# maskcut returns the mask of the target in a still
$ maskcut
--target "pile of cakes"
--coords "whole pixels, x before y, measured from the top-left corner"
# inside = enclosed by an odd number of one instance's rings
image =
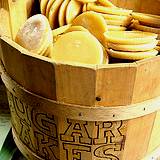
[[[158,53],[158,51],[154,49],[156,46],[158,42],[156,39],[157,38],[157,34],[152,33],[148,32],[134,31],[112,31],[108,32],[105,32],[104,34],[106,41],[106,48],[108,48],[107,51],[110,56],[115,58],[133,60],[138,60],[142,59],[156,56]]]
[[[105,6],[97,5],[97,3],[88,3],[86,9],[87,7],[87,11],[93,11],[98,14],[102,16],[105,20],[107,24],[107,27],[109,31],[115,31],[113,30],[118,31],[116,30],[122,31],[127,30],[127,28],[130,24],[132,20],[132,16],[130,15],[132,12],[132,10],[129,10],[116,7],[112,5],[109,6],[111,7],[107,7],[107,3],[108,4],[105,0],[106,3],[103,3],[101,4]]]
[[[156,56],[158,54],[160,42],[160,16],[133,12],[130,10],[124,9],[117,7],[108,0],[40,0],[40,8],[42,13],[29,18],[26,22],[20,29],[16,37],[16,42],[34,54],[50,57],[53,61],[63,63],[74,63],[97,64],[109,64],[109,58],[113,58],[125,60],[139,60]]]
[[[141,13],[134,12],[133,11],[132,16],[134,19],[133,24],[132,22],[131,28],[134,30],[138,30],[146,32],[150,32],[158,34],[157,40],[158,38],[158,43],[156,48],[159,52],[160,50],[160,16],[156,15]]]
[[[40,5],[41,13],[47,17],[51,26],[52,30],[53,29],[63,26],[67,24],[71,24],[74,19],[79,15],[84,12],[89,11],[93,11],[98,14],[104,17],[108,26],[109,30],[126,30],[126,28],[130,23],[132,18],[129,14],[133,11],[131,10],[130,10],[119,8],[114,5],[108,0],[40,0]]]

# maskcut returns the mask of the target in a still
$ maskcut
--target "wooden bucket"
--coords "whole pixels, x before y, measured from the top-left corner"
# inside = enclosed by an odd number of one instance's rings
[[[1,37],[2,58],[4,67],[2,73],[2,79],[6,86],[8,91],[8,96],[12,118],[13,133],[16,144],[24,155],[30,160],[41,160],[39,159],[51,160],[141,160],[149,155],[147,160],[151,159],[150,154],[160,146],[160,138],[159,134],[160,130],[160,69],[160,56],[132,63],[101,65],[83,65],[74,64],[70,65],[64,64],[57,64],[47,58],[31,54],[8,38]],[[124,0],[118,1],[113,2],[127,8],[132,8],[139,11],[153,13],[159,13],[159,9],[160,1],[143,0],[135,1]],[[156,151],[156,158],[159,156]]]
[[[80,66],[60,64],[56,64],[45,58],[38,56],[28,55],[26,51],[10,40],[6,38],[2,38],[1,43],[6,71],[3,71],[2,78],[8,90],[8,96],[12,118],[13,133],[15,138],[15,142],[25,156],[29,159],[55,159],[66,160],[70,159],[93,160],[99,159],[128,160],[139,160],[158,147],[160,143],[160,139],[159,135],[160,127],[159,123],[160,117],[159,78],[160,56],[154,58],[129,64],[118,64],[103,66]],[[19,66],[13,68],[7,66],[16,64],[18,58]],[[14,78],[18,82],[13,81],[10,77]],[[116,82],[119,78],[119,83]],[[23,85],[18,85],[17,82]],[[147,81],[141,81],[148,79]]]

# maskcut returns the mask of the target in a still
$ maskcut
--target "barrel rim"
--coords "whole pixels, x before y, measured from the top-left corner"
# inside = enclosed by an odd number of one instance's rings
[[[111,69],[122,67],[122,68],[133,67],[137,67],[142,64],[147,62],[150,61],[158,59],[160,59],[160,55],[158,55],[154,57],[144,59],[140,60],[130,63],[129,62],[127,63],[120,63],[104,64],[95,64],[97,65],[91,64],[86,64],[74,62],[70,63],[60,62],[56,62],[51,59],[50,58],[39,55],[34,54],[30,52],[9,38],[10,37],[5,36],[1,36],[0,39],[2,41],[3,41],[13,47],[17,50],[23,55],[28,55],[26,56],[34,58],[47,62],[45,63],[49,63],[55,66],[62,65],[66,66],[64,65],[75,67],[86,68],[95,70],[102,69],[109,69],[113,68]]]

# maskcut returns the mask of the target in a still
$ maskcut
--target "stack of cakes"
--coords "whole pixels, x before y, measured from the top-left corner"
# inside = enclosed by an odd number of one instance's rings
[[[100,5],[101,4],[93,3],[88,3],[87,6],[87,11],[93,11],[98,14],[102,16],[105,20],[107,24],[109,32],[110,31],[123,31],[127,29],[127,28],[130,24],[132,20],[132,15],[131,17],[132,10],[123,9],[118,7],[112,6],[109,7]]]
[[[105,20],[108,25],[108,29],[111,30],[126,30],[128,25],[131,23],[132,17],[130,14],[132,13],[132,10],[123,9],[115,6],[115,5],[108,0],[40,0],[40,3],[41,13],[47,17],[49,21],[51,28],[54,29],[69,24],[71,24],[74,19],[79,15],[84,12],[89,11],[93,11],[98,14],[104,17]]]
[[[138,31],[109,31],[104,33],[105,39],[105,48],[107,48],[107,51],[110,56],[116,58],[120,59],[135,60],[140,60],[142,59],[156,56],[158,53],[158,51],[154,49],[156,46],[158,42],[156,39],[157,38],[157,34],[153,33]]]
[[[158,34],[157,40],[158,38],[158,43],[156,47],[157,50],[160,51],[160,16],[156,15],[148,14],[133,12],[132,15],[134,19],[133,24],[132,22],[131,28],[135,30],[138,30],[146,32],[150,32]]]

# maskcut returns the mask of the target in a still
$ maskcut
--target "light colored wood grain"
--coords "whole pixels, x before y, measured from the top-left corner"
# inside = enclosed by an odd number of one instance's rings
[[[5,68],[12,78],[16,80],[17,82],[21,84],[22,82],[19,81],[24,81],[24,73],[22,67],[23,69],[22,65],[23,67],[23,62],[21,57],[21,53],[16,49],[12,47],[12,46],[5,42],[1,40],[1,46],[3,59],[2,60]],[[7,40],[12,42],[14,42],[9,39],[7,39]],[[19,65],[16,64],[18,63]],[[20,77],[18,78],[15,77]]]
[[[39,60],[31,56],[25,55],[22,56],[24,66],[23,68],[25,81],[23,86],[30,90],[32,92],[47,98],[55,100],[57,99],[56,96],[56,85],[55,74],[54,65],[51,63],[49,63],[39,59]],[[31,77],[35,77],[31,79],[33,80],[31,81],[30,79]],[[42,87],[37,87],[40,86]]]
[[[160,142],[160,135],[159,137],[160,129],[160,111],[158,111],[156,115],[156,116],[152,132],[151,137],[149,144],[148,151],[146,152],[150,153],[154,151],[154,149],[155,151],[158,146],[159,148]]]
[[[129,120],[127,125],[128,125],[126,136],[126,140],[125,144],[123,158],[121,159],[127,160],[125,159],[131,160],[135,160],[142,159],[145,155],[147,153],[148,145],[150,138],[150,137],[152,130],[153,124],[155,119],[156,113],[152,113],[152,114],[142,117],[135,119]]]
[[[19,85],[14,81],[4,72],[3,71],[2,78],[4,82],[9,91],[16,97],[18,97],[23,101],[30,106],[35,106],[35,103],[37,103],[41,106],[39,106],[39,110],[41,110],[45,112],[47,111],[52,114],[58,116],[61,114],[65,117],[67,118],[80,120],[89,121],[111,121],[124,120],[136,118],[155,112],[160,109],[159,108],[160,99],[158,96],[158,98],[143,102],[143,103],[128,105],[129,106],[108,107],[102,107],[87,106],[64,103],[62,102],[52,101],[36,95],[26,90]]]
[[[14,93],[9,93],[10,105],[12,113],[12,123],[14,129],[14,136],[16,136],[16,143],[24,155],[31,158],[35,158],[35,153],[39,156],[44,158],[54,156],[61,159],[65,159],[73,157],[82,157],[84,160],[100,158],[102,155],[106,158],[116,157],[120,158],[122,156],[125,138],[127,122],[117,121],[93,122],[95,121],[88,122],[86,121],[69,119],[65,117],[60,114],[57,116],[51,114],[45,106],[44,110],[41,109],[41,104],[37,100],[33,101],[28,97],[24,96],[27,100],[31,101],[34,106],[28,104],[28,102],[18,95],[16,95],[17,89],[13,86]],[[56,145],[58,139],[59,146]],[[35,105],[39,103],[39,107]],[[47,146],[53,146],[51,148]],[[105,149],[107,152],[104,153]],[[112,152],[112,155],[109,153]],[[38,143],[38,145],[34,144]],[[71,151],[75,150],[75,152]],[[75,153],[79,153],[78,155]]]
[[[132,154],[129,154],[134,152],[134,156],[137,157],[142,158],[144,155],[147,149],[149,139],[151,130],[152,129],[151,125],[153,124],[154,114],[156,113],[153,113],[152,116],[150,115],[144,117],[136,118],[138,119],[129,120],[127,123],[127,132],[125,145],[125,150],[120,152],[123,152],[124,155],[119,155],[119,153],[116,153],[116,156],[127,156],[127,157],[131,155]],[[43,104],[39,103],[39,102],[32,94],[31,97],[29,97],[25,94],[19,93],[17,94],[18,91],[17,90],[16,86],[13,85],[12,87],[7,85],[5,85],[9,88],[11,88],[12,93],[15,98],[15,99],[17,102],[16,97],[21,101],[18,102],[25,102],[21,107],[23,106],[24,107],[26,106],[36,108],[36,104],[39,104],[38,111],[45,113],[47,112],[51,114],[57,114],[52,112],[53,108],[52,109],[50,104],[49,106],[48,104],[42,108]],[[28,120],[28,115],[30,116],[29,112],[26,110],[27,108],[25,110],[25,112],[20,112],[18,117],[20,117],[24,119],[25,121]],[[65,114],[62,112],[61,112],[56,115],[58,116],[63,115],[63,118],[65,118]],[[73,143],[71,148],[67,148],[69,151],[69,149],[73,149],[72,147],[75,147],[77,146],[74,144]],[[97,149],[100,147],[96,146],[97,147],[93,146],[93,149],[97,151]],[[18,131],[20,131],[24,128],[19,127]],[[67,109],[69,112],[71,116],[72,112],[72,111]],[[92,117],[97,117],[95,116],[97,115],[93,116],[91,111],[90,113]],[[19,126],[18,123],[15,124],[14,127]],[[45,99],[44,99],[40,102],[45,103]],[[58,103],[57,108],[60,109],[60,104],[59,105]],[[143,141],[143,143],[138,143],[137,145],[137,140],[138,142]],[[75,123],[75,126],[78,122],[78,119]],[[30,131],[30,135],[32,135],[32,131]],[[61,152],[62,156],[64,156],[63,153],[64,152]],[[30,111],[33,109],[31,108],[28,110]],[[34,127],[32,127],[33,132],[34,131]],[[81,122],[82,124],[87,122]],[[95,113],[98,115],[98,114],[96,111]],[[33,138],[33,142],[34,140],[36,138]],[[117,108],[113,107],[114,108],[117,110]],[[4,83],[5,81],[3,77]],[[17,106],[18,108],[21,106]],[[108,108],[106,107],[106,109],[110,109]],[[16,122],[22,122],[18,120],[19,121]],[[4,75],[3,73],[2,78]],[[32,96],[33,98],[33,99],[31,98]],[[56,107],[55,104],[54,107]],[[29,120],[31,120],[30,117]],[[94,118],[91,119],[94,120]],[[130,157],[133,158],[133,156]],[[11,105],[14,106],[16,105]],[[135,147],[136,144],[136,149]],[[76,148],[79,149],[81,148]],[[99,156],[101,155],[96,155]],[[50,107],[50,111],[49,109]],[[134,147],[134,151],[133,149]]]
[[[63,102],[65,103],[78,104],[85,105],[94,106],[95,100],[95,89],[96,73],[95,69],[82,67],[77,67],[69,65],[64,65],[58,64],[56,65],[55,66],[55,70],[56,78],[55,76],[56,82],[56,89],[57,101]]]
[[[120,65],[116,67],[116,66],[105,68],[106,67],[98,69],[97,68],[96,79],[96,97],[100,97],[101,99],[101,101],[97,101],[96,104],[97,106],[102,105],[107,106],[111,106],[126,105],[131,104],[132,97],[135,80],[136,73],[136,69],[137,69],[135,64],[131,64],[125,65],[121,64],[121,67]]]
[[[3,54],[4,66],[7,71],[14,80],[27,89],[32,92],[51,99],[56,99],[55,80],[54,66],[52,62],[49,58],[47,58],[40,56],[35,55],[30,53],[14,42],[9,39],[4,37],[1,41],[1,45]],[[12,44],[12,45],[9,44],[13,43]],[[17,64],[18,61],[18,66]]]
[[[73,64],[68,65],[64,64],[57,64],[49,59],[39,56],[33,55],[7,38],[3,37],[1,41],[2,57],[5,68],[7,72],[17,83],[12,83],[12,79],[6,80],[3,73],[2,77],[9,91],[8,93],[12,116],[12,124],[18,138],[16,142],[19,147],[24,154],[29,154],[32,159],[41,157],[48,159],[54,156],[64,160],[68,154],[71,159],[80,159],[81,155],[83,160],[103,158],[111,159],[111,153],[120,159],[125,160],[138,160],[143,158],[148,152],[157,147],[159,139],[155,143],[159,129],[158,125],[159,113],[156,117],[156,112],[159,108],[160,85],[159,66],[160,57],[158,57],[130,64],[113,64],[96,66]],[[4,20],[7,25],[10,23],[12,27],[12,34],[14,38],[18,29],[27,16],[26,3],[19,0],[15,1],[8,0],[7,2],[3,0],[0,3],[7,10],[2,10],[4,15],[9,19]],[[137,11],[160,14],[159,9],[160,1],[142,0],[133,0],[135,1],[124,0],[120,1],[114,0],[112,1],[120,7],[131,8]],[[16,22],[19,12],[22,12],[20,19]],[[56,147],[58,142],[61,147]],[[105,150],[109,151],[110,156]],[[52,149],[48,146],[54,146]],[[109,157],[101,157],[106,155]],[[11,31],[4,31],[8,33]],[[18,82],[22,87],[17,84]]]
[[[124,142],[124,138],[126,131],[126,122],[119,121],[113,122],[108,121],[102,122],[90,122],[79,120],[75,120],[69,119],[59,114],[55,117],[50,111],[48,114],[48,110],[45,106],[44,110],[41,109],[41,104],[35,99],[34,101],[25,95],[24,94],[22,98],[18,93],[16,96],[17,91],[16,86],[12,86],[14,91],[9,93],[9,100],[11,109],[12,117],[12,124],[14,129],[14,133],[15,141],[18,146],[24,155],[30,158],[37,159],[36,153],[37,155],[46,159],[45,155],[50,158],[54,156],[58,158],[59,154],[61,159],[66,159],[69,157],[78,157],[75,155],[78,155],[74,153],[79,153],[78,156],[79,158],[81,156],[84,160],[93,159],[103,156],[110,158],[115,156],[120,158],[122,153]],[[59,145],[60,146],[56,147],[57,141],[57,137],[59,141]],[[34,106],[29,104],[28,101],[35,105]],[[110,150],[108,151],[104,154],[105,149]],[[113,156],[110,155],[110,151],[112,152]],[[92,142],[94,139],[94,145]],[[52,145],[52,148],[48,147]],[[95,155],[93,153],[95,149]],[[1,75],[4,76],[4,73]],[[39,107],[37,106],[39,103]],[[34,144],[38,143],[38,145]],[[75,150],[75,152],[71,151]]]
[[[156,97],[160,94],[160,85],[159,81],[160,77],[160,72],[159,67],[160,69],[160,62],[159,64],[160,58],[160,56],[157,57],[153,58],[152,58],[149,60],[144,60],[136,62],[137,64],[137,71],[136,75],[134,88],[133,93],[132,103],[137,103],[142,101],[145,99],[150,99]]]
[[[13,128],[18,132],[15,132],[19,138],[16,142],[18,145],[22,143],[22,147],[21,151],[25,154],[28,153],[32,158],[35,154],[43,156],[43,152],[36,152],[35,148],[41,149],[36,145],[38,139],[39,144],[48,149],[48,145],[52,143],[48,141],[48,136],[52,136],[58,134],[59,139],[58,140],[60,145],[58,150],[53,147],[53,153],[47,150],[48,156],[50,156],[53,154],[58,156],[60,154],[60,158],[63,159],[67,158],[67,156],[71,157],[75,157],[77,155],[70,151],[76,150],[83,157],[87,157],[87,159],[91,159],[91,154],[92,156],[92,160],[103,155],[106,158],[111,158],[113,155],[124,160],[128,158],[131,160],[140,159],[144,157],[147,151],[148,146],[151,133],[155,118],[156,112],[136,119],[132,119],[128,121],[103,121],[103,119],[98,122],[93,122],[94,118],[90,121],[82,121],[83,118],[78,120],[78,119],[73,120],[73,117],[69,117],[67,118],[63,112],[57,113],[52,111],[56,106],[58,109],[62,106],[59,104],[54,104],[50,105],[49,103],[45,105],[45,101],[44,97],[40,102],[33,94],[30,96],[22,92],[27,92],[22,88],[20,89],[20,86],[14,82],[3,72],[2,78],[10,92],[9,100],[12,113],[12,122]],[[47,139],[45,145],[42,140],[42,136]],[[58,132],[53,131],[56,128],[51,125],[56,125]],[[93,112],[90,112],[91,116],[94,117]],[[32,147],[28,140],[34,144]],[[27,151],[31,147],[32,152]],[[94,144],[92,144],[91,137],[94,141]],[[106,149],[109,151],[103,154]],[[94,155],[90,152],[94,150]],[[81,111],[83,109],[81,105]],[[107,106],[106,109],[110,109]],[[70,109],[70,115],[72,112]],[[44,121],[46,123],[41,123]],[[118,108],[112,107],[116,109]],[[45,133],[44,135],[41,133]],[[60,152],[58,152],[59,148]]]
[[[89,105],[94,106],[115,106],[128,105],[132,103],[139,103],[152,98],[159,96],[160,88],[160,82],[159,84],[160,76],[160,72],[159,67],[160,56],[130,64],[115,64],[95,66],[89,65],[83,65],[83,66],[75,64],[66,65],[64,64],[58,64],[54,63],[51,59],[36,55],[34,55],[24,49],[12,41],[5,37],[1,37],[1,45],[3,56],[3,62],[7,71],[13,79],[30,91],[40,95],[46,97],[63,102],[67,103]],[[19,64],[20,65],[16,65],[18,60]],[[32,81],[29,80],[32,76]],[[97,101],[96,98],[100,98]],[[75,95],[75,90],[77,91]],[[63,92],[61,91],[63,88]]]

